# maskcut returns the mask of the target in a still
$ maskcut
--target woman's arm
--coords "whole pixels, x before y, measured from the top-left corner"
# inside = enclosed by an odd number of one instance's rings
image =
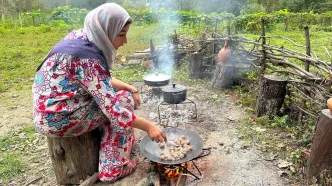
[[[119,80],[114,77],[112,77],[111,82],[112,87],[113,87],[119,90],[125,90],[131,92],[133,94],[133,98],[135,103],[134,108],[137,109],[139,105],[140,105],[142,101],[141,102],[141,98],[138,91],[137,90],[134,86],[130,85]]]
[[[117,79],[113,76],[111,82],[112,86],[117,89],[121,90],[125,90],[133,93],[134,92],[138,91],[137,90],[134,86],[128,84],[121,81]]]
[[[166,137],[165,133],[158,127],[150,121],[138,116],[136,116],[136,118],[133,123],[132,126],[132,127],[145,131],[151,139],[152,140],[158,142],[156,143],[162,142],[167,140]]]

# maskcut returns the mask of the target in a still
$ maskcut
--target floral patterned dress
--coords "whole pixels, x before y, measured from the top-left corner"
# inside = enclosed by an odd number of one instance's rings
[[[99,175],[100,180],[107,182],[114,182],[119,178],[128,174],[135,168],[136,163],[130,160],[130,152],[135,142],[134,132],[132,126],[133,122],[136,118],[133,112],[134,106],[134,101],[130,92],[124,91],[115,92],[110,83],[111,77],[105,64],[96,59],[84,58],[80,58],[66,54],[56,53],[48,57],[37,72],[35,78],[32,90],[33,90],[34,120],[35,126],[38,132],[46,136],[55,137],[68,137],[81,135],[99,127],[102,137],[100,146]],[[80,39],[87,40],[86,35],[82,29],[71,33],[63,39]],[[131,168],[126,170],[126,166]]]

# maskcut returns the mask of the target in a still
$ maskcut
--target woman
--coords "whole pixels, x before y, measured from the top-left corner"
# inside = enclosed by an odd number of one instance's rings
[[[118,48],[127,42],[126,35],[129,29],[131,21],[127,12],[120,6],[114,3],[108,3],[100,6],[88,13],[82,30],[74,31],[68,35],[53,48],[38,68],[33,87],[34,121],[36,128],[41,134],[52,137],[66,137],[82,135],[98,127],[101,131],[102,137],[100,148],[99,175],[100,180],[106,182],[112,182],[133,172],[136,166],[136,162],[130,159],[130,152],[135,142],[133,127],[146,131],[152,140],[159,142],[166,140],[165,133],[151,122],[134,114],[134,107],[138,107],[141,102],[140,97],[136,88],[112,77],[110,73]],[[115,93],[114,89],[120,90]]]

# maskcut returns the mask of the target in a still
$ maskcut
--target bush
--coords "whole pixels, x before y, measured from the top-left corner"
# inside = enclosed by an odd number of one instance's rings
[[[12,30],[8,29],[4,29],[6,28],[0,26],[0,36],[2,36],[10,32]]]
[[[50,32],[51,32],[51,27],[43,24],[42,23],[39,27],[39,31],[43,33]]]

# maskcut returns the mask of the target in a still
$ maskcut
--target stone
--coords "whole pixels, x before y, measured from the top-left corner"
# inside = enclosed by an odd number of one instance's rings
[[[131,59],[130,61],[129,59],[128,65],[140,65],[142,60],[140,59]]]

